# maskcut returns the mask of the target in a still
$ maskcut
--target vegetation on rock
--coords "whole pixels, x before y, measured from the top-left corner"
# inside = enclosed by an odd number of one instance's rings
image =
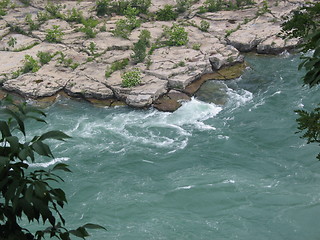
[[[122,87],[127,88],[133,87],[139,85],[141,82],[141,71],[140,73],[139,69],[135,69],[124,73],[121,77],[122,77]]]
[[[174,6],[170,5],[166,5],[162,8],[164,9],[159,9],[156,13],[156,19],[160,21],[169,21],[176,20],[176,19],[178,16],[177,12],[174,11]]]
[[[114,62],[111,64],[110,68],[107,69],[105,73],[105,77],[108,78],[110,77],[113,72],[124,69],[129,63],[129,59],[125,58],[125,59]]]
[[[164,27],[164,35],[167,40],[166,42],[168,46],[179,46],[186,45],[188,41],[188,34],[183,27],[176,24],[173,24],[172,27]]]
[[[133,51],[134,52],[131,57],[134,63],[136,63],[143,62],[147,54],[146,53],[147,47],[150,47],[150,40],[151,36],[149,31],[147,30],[143,30],[140,32],[139,39],[135,44],[134,42]]]
[[[62,40],[62,36],[63,38],[64,34],[58,25],[53,25],[52,29],[48,29],[46,32],[45,40],[51,43],[60,43]]]

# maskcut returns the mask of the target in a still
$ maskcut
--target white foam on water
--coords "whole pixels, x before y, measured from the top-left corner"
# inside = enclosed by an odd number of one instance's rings
[[[57,163],[61,162],[65,162],[69,160],[71,158],[65,157],[61,157],[63,158],[55,158],[48,162],[40,163],[26,163],[31,167],[41,167],[46,168]]]
[[[249,102],[253,99],[253,94],[250,92],[244,89],[235,90],[228,88],[227,93],[229,97],[230,101],[229,99],[228,105],[233,107],[233,109],[235,109],[239,107],[244,105]]]
[[[166,121],[179,126],[189,125],[193,125],[197,127],[198,129],[211,130],[215,130],[214,126],[207,125],[203,122],[208,119],[215,117],[222,109],[223,108],[212,103],[206,103],[201,101],[194,98],[192,98],[192,100],[188,102],[186,102],[176,111],[167,117]]]
[[[176,188],[175,190],[188,190],[196,186],[192,185],[188,185],[190,186],[184,186]]]
[[[188,144],[189,139],[192,135],[194,130],[207,131],[214,131],[216,128],[205,121],[216,116],[222,109],[222,107],[200,101],[192,97],[190,102],[185,102],[178,110],[172,113],[163,112],[153,109],[146,111],[124,111],[108,114],[109,109],[105,109],[106,114],[97,116],[94,121],[87,115],[80,116],[78,119],[75,119],[71,129],[65,132],[74,137],[83,138],[83,141],[94,139],[104,135],[103,140],[92,148],[102,149],[105,141],[107,150],[113,153],[125,153],[128,149],[132,149],[139,145],[168,149],[168,153],[173,153],[180,149],[184,149]],[[112,142],[108,142],[110,137],[114,138]]]

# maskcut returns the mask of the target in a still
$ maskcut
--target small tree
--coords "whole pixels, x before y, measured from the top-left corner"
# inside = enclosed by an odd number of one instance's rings
[[[21,105],[16,105],[12,103],[11,104],[1,108],[0,131],[1,131],[0,146],[0,235],[2,240],[39,240],[43,239],[47,236],[63,240],[70,240],[70,234],[84,239],[89,235],[86,229],[104,228],[98,225],[92,224],[87,224],[74,230],[67,230],[65,227],[65,220],[59,211],[67,202],[65,192],[59,188],[52,187],[50,183],[64,181],[55,172],[59,170],[70,172],[68,166],[62,163],[56,164],[51,170],[42,170],[28,171],[29,163],[34,162],[37,156],[41,156],[54,158],[49,146],[45,143],[47,139],[52,139],[63,141],[70,137],[59,131],[50,131],[38,136],[29,139],[26,133],[25,119],[32,119],[41,122],[46,122],[42,117],[45,117],[45,113],[25,104]],[[33,233],[27,229],[20,226],[22,217],[30,222],[39,222],[42,218],[43,224],[50,225],[46,229],[37,231]],[[1,101],[0,105],[5,105]],[[7,116],[7,120],[3,119]]]
[[[304,83],[312,87],[320,83],[320,21],[319,23],[320,15],[320,3],[312,3],[310,2],[298,9],[292,12],[291,16],[287,17],[283,25],[282,23],[283,36],[291,38],[301,38],[302,40],[301,48],[304,53],[308,52],[309,50],[313,50],[313,54],[302,55],[301,59],[303,60],[298,69],[304,68],[307,71],[303,78]],[[299,115],[297,121],[299,125],[298,128],[299,132],[303,132],[302,138],[306,138],[308,143],[316,143],[320,144],[320,109],[319,107],[310,112],[303,110],[295,110]],[[320,154],[316,157],[320,160]]]
[[[149,31],[147,30],[143,30],[140,32],[139,39],[135,44],[134,42],[133,51],[134,52],[131,57],[132,58],[134,63],[136,63],[143,62],[147,54],[146,55],[146,51],[147,47],[150,47],[150,40],[151,36]]]

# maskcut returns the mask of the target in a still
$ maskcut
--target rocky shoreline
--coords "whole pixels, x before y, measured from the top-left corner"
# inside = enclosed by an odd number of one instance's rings
[[[257,0],[254,5],[235,10],[199,13],[199,9],[206,1],[197,1],[185,12],[179,15],[175,21],[142,21],[145,16],[141,13],[137,18],[143,22],[129,34],[128,39],[115,36],[113,32],[119,20],[125,18],[114,14],[97,17],[95,9],[96,3],[91,1],[59,1],[54,4],[63,4],[60,10],[62,14],[68,14],[74,9],[81,11],[86,18],[93,18],[98,24],[92,28],[95,33],[94,37],[90,38],[83,32],[78,30],[83,24],[67,21],[61,18],[49,19],[43,22],[36,29],[31,30],[31,22],[35,23],[40,11],[44,13],[48,3],[40,0],[31,0],[27,6],[19,1],[13,0],[6,10],[6,14],[0,20],[0,81],[4,90],[18,93],[27,98],[39,98],[52,96],[63,90],[70,96],[88,99],[96,99],[109,101],[111,106],[114,102],[121,101],[132,107],[144,108],[152,106],[165,111],[173,111],[180,106],[180,99],[187,100],[193,95],[205,80],[200,77],[213,73],[218,73],[221,69],[243,63],[241,52],[255,51],[264,54],[277,54],[297,46],[297,41],[293,40],[286,41],[278,37],[281,27],[282,18],[305,1],[300,0],[282,1],[263,1]],[[186,44],[179,46],[163,46],[155,48],[142,63],[132,63],[133,47],[138,40],[142,30],[149,30],[152,44],[162,40],[165,26],[169,28],[174,24],[178,24],[183,27],[188,34],[188,40]],[[36,60],[38,52],[48,52],[53,56],[50,61],[40,66],[38,70],[20,73],[26,62],[26,54]],[[131,87],[123,87],[123,73],[137,68],[141,74],[141,80],[138,85]],[[56,26],[64,32],[60,42],[48,42],[46,34]],[[173,1],[152,1],[149,11],[155,13]],[[114,64],[126,59],[130,62],[122,69],[117,69],[107,75],[106,70],[112,68]],[[203,21],[210,24],[205,31],[199,27]],[[31,18],[32,22],[27,20]]]

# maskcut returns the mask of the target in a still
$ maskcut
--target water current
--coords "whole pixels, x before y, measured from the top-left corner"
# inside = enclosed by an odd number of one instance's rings
[[[319,150],[318,146],[308,145],[296,133],[295,109],[312,109],[319,101],[318,95],[319,87],[310,89],[301,82],[302,72],[298,72],[299,57],[285,54],[277,57],[247,55],[248,67],[242,77],[226,82],[220,81],[217,85],[222,86],[225,105],[218,105],[195,98],[173,113],[166,113],[155,110],[136,110],[126,107],[110,108],[94,107],[88,103],[62,99],[46,109],[48,126],[31,125],[31,134],[40,134],[44,131],[56,129],[66,132],[73,138],[65,143],[52,142],[55,160],[41,160],[31,168],[48,168],[57,162],[66,162],[74,173],[60,173],[66,182],[61,186],[67,193],[69,202],[63,212],[66,217],[68,227],[73,228],[89,222],[100,224],[106,227],[108,231],[91,231],[93,240],[115,239],[124,240],[188,240],[235,240],[308,240],[319,239],[320,229],[320,164],[315,158]],[[218,82],[210,81],[206,83],[208,88]]]

